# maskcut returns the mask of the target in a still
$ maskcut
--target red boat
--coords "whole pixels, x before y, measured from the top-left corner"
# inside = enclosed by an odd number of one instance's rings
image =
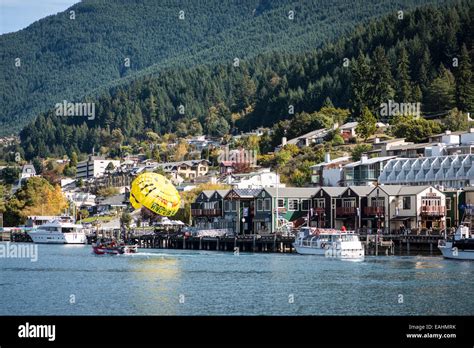
[[[93,251],[95,254],[100,255],[108,254],[109,255],[132,254],[138,252],[138,245],[127,245],[123,243],[119,243],[114,240],[102,240],[92,245]]]

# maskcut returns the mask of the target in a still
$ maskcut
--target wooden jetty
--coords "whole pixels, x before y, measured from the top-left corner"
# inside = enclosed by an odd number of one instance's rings
[[[144,235],[135,236],[131,234],[127,241],[138,243],[139,247],[144,248],[174,249],[193,250],[208,250],[238,252],[277,252],[290,253],[294,251],[293,245],[294,237],[290,236],[279,236],[275,234],[269,235],[259,235],[255,234],[251,235],[226,236],[220,237],[206,237],[186,236],[174,234],[166,234]]]
[[[139,231],[131,230],[126,233],[126,243],[138,243],[140,248],[196,250],[207,250],[237,252],[266,252],[289,253],[294,252],[293,243],[296,237],[276,234],[267,234],[263,235],[257,234],[215,237],[205,237],[191,236],[171,231],[152,232],[144,234]],[[440,235],[382,235],[370,234],[359,236],[365,248],[366,255],[405,255],[422,254],[437,255],[441,254],[437,246],[439,240],[444,238]],[[0,241],[23,242],[32,242],[27,233],[23,232],[4,232],[0,234]],[[96,241],[98,237],[120,237],[120,231],[100,231],[95,235],[88,236],[88,243],[90,244]]]
[[[186,236],[173,233],[161,233],[150,235],[134,235],[133,233],[127,238],[129,242],[136,242],[143,248],[173,249],[194,250],[207,250],[241,252],[277,252],[290,253],[294,251],[293,244],[295,240],[295,236],[284,236],[276,234],[260,235],[255,234],[219,237],[202,237]],[[441,253],[437,247],[438,241],[443,237],[439,235],[424,236],[426,235],[362,235],[360,238],[365,247],[366,255],[398,255],[423,254],[440,255]]]

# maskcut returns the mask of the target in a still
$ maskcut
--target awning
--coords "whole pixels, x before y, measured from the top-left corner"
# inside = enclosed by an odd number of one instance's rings
[[[415,216],[411,217],[407,217],[403,216],[404,217],[399,216],[398,217],[394,217],[389,220],[394,221],[403,221],[410,220],[416,218]]]

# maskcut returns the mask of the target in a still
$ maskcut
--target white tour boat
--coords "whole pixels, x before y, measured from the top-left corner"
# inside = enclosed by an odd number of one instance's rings
[[[454,235],[444,240],[439,240],[438,247],[442,253],[445,258],[464,260],[474,260],[474,236],[471,232],[469,226],[460,225],[457,229]]]
[[[357,235],[352,232],[344,231],[340,231],[332,229],[316,229],[308,227],[301,228],[295,241],[293,244],[297,253],[302,254],[317,255],[345,259],[364,259],[364,248]]]
[[[37,227],[27,233],[32,239],[34,243],[49,244],[86,244],[87,240],[85,231],[82,225],[73,223],[70,219],[55,219]]]

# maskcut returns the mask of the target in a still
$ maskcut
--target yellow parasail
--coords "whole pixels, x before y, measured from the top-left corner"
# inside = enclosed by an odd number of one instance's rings
[[[179,208],[181,203],[180,196],[173,184],[168,179],[161,175],[156,173],[147,172],[139,175],[131,184],[130,199],[131,204],[136,210],[143,206],[155,213],[164,216],[171,216],[175,215]]]

